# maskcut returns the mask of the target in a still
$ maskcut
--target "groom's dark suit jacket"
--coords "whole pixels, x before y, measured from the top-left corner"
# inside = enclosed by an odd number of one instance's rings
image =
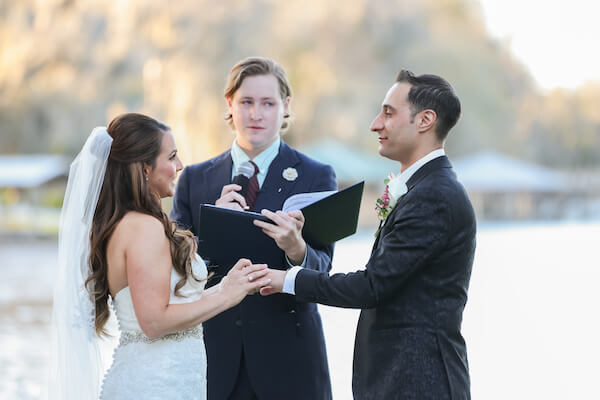
[[[353,273],[331,275],[303,269],[296,276],[295,290],[297,299],[342,307],[362,308],[355,340],[353,378],[353,392],[356,400],[406,399],[459,400],[471,399],[466,349],[460,330],[474,255],[476,225],[472,206],[463,188],[458,181],[447,158],[443,156],[430,161],[418,170],[407,183],[408,192],[399,200],[380,231],[365,270]]]
[[[253,389],[261,400],[278,400],[285,399],[312,400],[331,399],[330,380],[321,320],[315,304],[300,301],[293,296],[281,294],[263,298],[259,294],[245,297],[241,304],[216,316],[203,324],[208,360],[208,400],[226,400],[231,392],[238,376],[238,367],[243,354],[246,369]],[[331,167],[317,162],[291,148],[282,141],[277,157],[273,160],[255,203],[254,209],[280,210],[285,200],[292,195],[297,193],[333,190],[337,187],[335,175]],[[232,169],[232,159],[229,150],[214,158],[185,168],[179,178],[171,216],[181,226],[197,234],[200,203],[214,204],[219,197],[223,186],[231,183]],[[318,248],[308,243],[306,265],[318,271],[330,271],[333,246]],[[290,166],[298,171],[298,178],[290,182],[282,177],[282,171]],[[282,264],[271,268],[287,269],[285,262],[282,258]]]

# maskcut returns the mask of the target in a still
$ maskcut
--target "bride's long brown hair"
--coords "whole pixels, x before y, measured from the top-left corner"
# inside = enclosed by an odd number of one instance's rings
[[[159,198],[151,189],[144,178],[143,169],[144,165],[154,167],[160,151],[164,134],[171,130],[168,126],[150,117],[141,114],[129,113],[117,117],[111,121],[107,129],[113,140],[107,164],[105,176],[94,215],[90,235],[91,244],[90,255],[90,264],[91,272],[85,283],[95,304],[95,328],[98,335],[107,335],[104,326],[110,315],[108,303],[109,294],[106,253],[108,242],[117,224],[127,212],[134,211],[150,215],[161,221],[164,227],[164,231],[170,243],[170,250],[173,267],[183,278],[175,285],[175,294],[184,285],[188,276],[193,276],[191,269],[191,256],[196,250],[196,244],[191,232],[178,229],[175,223],[163,212]]]

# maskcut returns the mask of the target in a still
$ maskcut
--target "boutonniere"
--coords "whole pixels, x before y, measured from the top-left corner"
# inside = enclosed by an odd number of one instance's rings
[[[296,169],[292,167],[287,167],[289,168],[284,169],[282,173],[283,178],[287,180],[288,181],[293,181],[297,179],[298,175],[298,173]]]
[[[384,192],[381,197],[376,200],[375,209],[377,212],[377,217],[383,224],[389,215],[391,213],[399,198],[405,194],[408,190],[406,184],[399,179],[399,176],[395,176],[391,172],[384,181],[385,187]],[[379,234],[379,228],[375,235]]]

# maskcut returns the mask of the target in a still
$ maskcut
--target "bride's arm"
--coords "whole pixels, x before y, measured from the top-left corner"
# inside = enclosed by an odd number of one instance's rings
[[[129,235],[124,236],[129,238],[125,249],[127,279],[136,315],[141,328],[148,337],[152,339],[195,326],[239,303],[248,294],[267,284],[265,265],[253,265],[247,260],[241,260],[232,268],[223,284],[218,285],[219,289],[211,291],[211,295],[186,304],[169,304],[170,296],[170,283],[172,264],[169,242],[165,234],[162,223],[154,217],[140,214],[128,226]],[[253,280],[247,279],[250,273]]]

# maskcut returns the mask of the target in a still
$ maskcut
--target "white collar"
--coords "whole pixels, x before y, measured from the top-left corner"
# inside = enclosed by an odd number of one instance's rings
[[[258,154],[252,159],[257,165],[260,171],[266,173],[270,164],[278,154],[281,141],[279,136],[275,141],[260,153]],[[235,139],[231,148],[231,154],[234,166],[234,169],[244,162],[251,160],[250,158],[242,149]]]
[[[402,182],[406,184],[410,178],[414,175],[414,173],[418,170],[424,165],[430,161],[434,159],[445,155],[445,152],[443,148],[439,148],[429,153],[414,163],[410,166],[403,172],[398,175],[398,177]]]
[[[259,187],[261,187],[266,177],[269,167],[278,154],[281,142],[281,138],[278,136],[276,140],[268,147],[259,154],[254,157],[252,161],[257,165],[259,172],[257,176]],[[232,172],[232,180],[237,171],[237,168],[244,162],[251,160],[248,156],[237,143],[237,139],[233,141],[230,153],[233,161]]]

